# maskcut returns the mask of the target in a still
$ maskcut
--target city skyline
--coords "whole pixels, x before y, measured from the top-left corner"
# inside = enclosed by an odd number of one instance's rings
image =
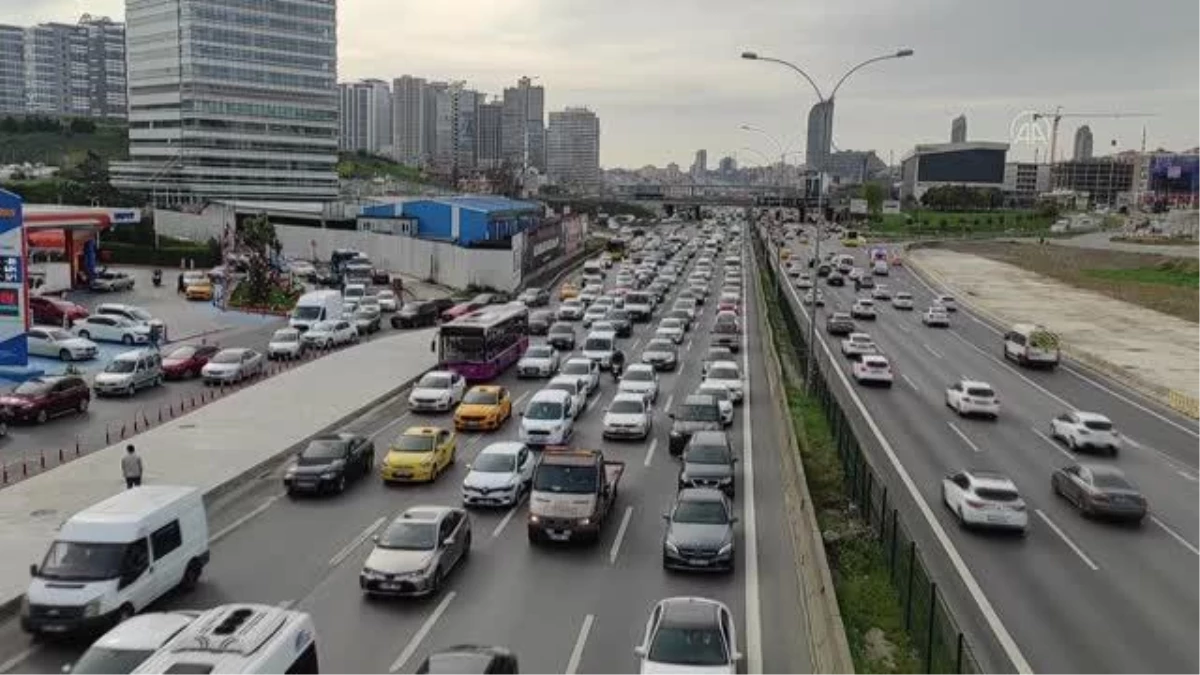
[[[606,122],[601,162],[606,168],[687,163],[696,147],[707,146],[712,156],[738,155],[740,164],[761,163],[755,156],[737,151],[747,143],[774,157],[779,152],[763,139],[747,139],[737,126],[748,123],[795,142],[787,149],[803,151],[806,117],[816,98],[801,79],[782,68],[738,59],[745,48],[798,63],[827,91],[839,75],[862,58],[904,47],[916,49],[916,57],[863,70],[839,92],[832,136],[836,149],[874,149],[880,157],[898,159],[916,144],[941,141],[952,118],[966,113],[975,139],[1008,143],[1013,125],[1025,110],[1049,110],[1154,113],[1155,118],[1085,120],[1106,152],[1139,148],[1144,125],[1148,148],[1186,149],[1197,145],[1195,115],[1200,102],[1194,32],[1198,7],[1175,0],[1171,9],[1155,14],[1178,19],[1165,23],[1131,6],[1066,1],[1049,6],[1028,2],[999,6],[952,4],[939,8],[938,21],[892,0],[870,0],[855,6],[765,1],[750,9],[702,0],[687,13],[655,7],[648,13],[627,0],[597,6],[517,0],[498,6],[476,0],[403,6],[405,24],[423,26],[398,41],[390,23],[376,20],[396,5],[380,0],[353,0],[339,5],[339,82],[375,78],[387,81],[406,73],[433,79],[466,80],[478,91],[497,94],[525,73],[547,88],[546,111],[586,105]],[[31,0],[5,13],[7,23],[73,22],[83,13],[123,18],[123,0]],[[1138,27],[1152,23],[1157,38],[1131,60],[1113,47]],[[687,41],[665,39],[656,17],[671,20],[675,34],[689,36]],[[1012,159],[1033,159],[1034,146],[1014,143]],[[1060,149],[1070,142],[1066,125],[1059,135]],[[956,25],[957,32],[934,27]]]

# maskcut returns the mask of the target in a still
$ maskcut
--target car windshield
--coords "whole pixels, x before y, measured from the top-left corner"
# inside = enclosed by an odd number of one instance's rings
[[[717,365],[710,368],[708,372],[708,377],[718,380],[738,380],[740,376],[737,368],[729,366],[721,366]]]
[[[306,459],[333,459],[343,457],[345,450],[345,443],[339,439],[318,439],[310,442],[308,446],[302,451],[302,457]]]
[[[572,360],[562,366],[561,371],[563,374],[572,375],[588,375],[591,371],[591,361],[587,362]]]
[[[720,501],[692,499],[680,501],[676,507],[672,517],[673,522],[695,524],[727,524],[728,516],[725,506]]]
[[[241,362],[242,355],[240,352],[228,351],[222,351],[215,355],[210,359],[210,363],[221,364],[232,364]]]
[[[401,519],[394,520],[379,538],[377,544],[378,548],[405,550],[432,550],[436,543],[437,528],[435,524],[430,522],[417,522]]]
[[[584,350],[587,351],[608,351],[612,349],[612,340],[608,338],[590,338],[585,341]]]
[[[1107,489],[1130,490],[1134,488],[1122,475],[1115,473],[1097,472],[1093,472],[1093,482],[1096,487]]]
[[[197,351],[195,347],[189,346],[186,346],[175,349],[164,357],[164,360],[187,360],[195,356]]]
[[[536,472],[533,490],[559,493],[582,494],[595,494],[597,478],[596,467],[592,465],[584,466],[578,466],[555,464],[541,464]]]
[[[295,307],[292,313],[293,318],[304,320],[313,320],[320,316],[322,312],[322,307],[318,306],[306,305]]]
[[[410,434],[405,433],[398,436],[391,446],[391,450],[401,452],[411,452],[424,453],[431,452],[434,447],[435,438],[432,435]]]
[[[298,342],[300,337],[299,331],[285,329],[277,331],[273,334],[271,341],[277,343]]]
[[[626,372],[622,378],[622,380],[633,381],[642,381],[646,382],[653,381],[653,375],[652,371],[641,369],[631,369]]]
[[[720,631],[716,628],[705,628],[664,626],[659,628],[647,656],[650,662],[691,666],[713,666],[726,665],[729,661]]]
[[[354,315],[356,319],[372,319],[379,314],[377,307],[367,305],[363,305],[356,310]]]
[[[471,467],[472,471],[495,473],[511,473],[515,471],[516,465],[516,455],[494,452],[483,452],[476,459]]]
[[[11,393],[18,395],[33,396],[43,395],[49,392],[51,388],[51,384],[46,382],[31,380],[18,385]]]
[[[534,401],[529,406],[525,413],[526,419],[541,420],[559,420],[563,418],[563,407],[561,403],[552,401]]]
[[[969,396],[984,398],[991,398],[995,396],[993,389],[982,387],[968,387],[966,392]]]
[[[1098,420],[1088,419],[1083,422],[1083,425],[1090,430],[1101,431],[1108,431],[1112,430],[1113,426],[1111,422],[1106,420]]]
[[[142,321],[148,321],[152,319],[152,316],[146,311],[142,309],[134,307],[126,309],[127,314],[135,319]]]
[[[636,400],[614,400],[610,406],[609,411],[618,414],[642,414],[645,410],[644,404],[640,401]]]
[[[685,461],[689,463],[704,464],[728,464],[730,459],[728,448],[722,445],[694,445],[689,447],[685,455]]]
[[[131,673],[154,653],[155,649],[126,649],[122,648],[114,649],[94,646],[89,648],[71,668],[70,673],[81,674],[124,674]]]
[[[418,383],[417,387],[423,389],[449,389],[451,385],[451,379],[448,375],[442,374],[425,374]]]
[[[106,366],[104,372],[111,373],[130,373],[134,371],[136,367],[136,361],[128,359],[115,359]]]
[[[60,329],[51,329],[45,331],[48,339],[55,341],[60,341],[72,339],[76,337],[64,330]]]
[[[673,344],[666,340],[656,340],[658,339],[649,341],[645,349],[645,352],[669,352],[673,353],[675,350]]]
[[[719,418],[719,411],[715,406],[700,404],[684,404],[681,408],[678,417],[683,420],[690,421],[717,421]]]
[[[527,349],[525,356],[532,359],[544,359],[553,357],[554,350],[547,346],[535,346]]]
[[[499,395],[497,391],[475,390],[471,390],[465,396],[463,402],[467,404],[494,405],[499,402]]]
[[[975,494],[979,497],[986,500],[998,502],[1011,502],[1019,500],[1019,493],[1015,490],[1003,488],[995,488],[981,487],[974,490]]]
[[[122,567],[127,555],[128,544],[120,543],[91,543],[60,541],[54,541],[45,557],[39,570],[39,576],[46,579],[66,581],[86,581],[114,579],[120,576]]]
[[[336,328],[336,323],[332,321],[322,321],[315,324],[311,327],[310,331],[314,333],[320,333],[333,332]]]
[[[574,330],[572,326],[568,324],[553,324],[549,330],[549,333],[554,334],[573,334]]]

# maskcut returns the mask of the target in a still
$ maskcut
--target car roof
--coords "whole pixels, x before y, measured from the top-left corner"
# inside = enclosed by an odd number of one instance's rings
[[[983,388],[994,389],[989,383],[982,381],[966,379],[961,379],[960,384],[964,387],[978,387]]]
[[[434,426],[414,426],[406,429],[402,434],[406,436],[433,436],[443,430],[441,428]]]
[[[997,471],[987,470],[976,470],[972,469],[964,471],[970,478],[972,482],[978,487],[1007,488],[1016,490],[1016,484],[1006,475]]]
[[[524,443],[513,441],[502,441],[489,444],[482,449],[479,454],[513,455],[517,454],[526,447]]]
[[[848,336],[850,340],[858,339],[862,339],[871,340],[871,336],[867,333],[861,332],[854,332]]]
[[[1075,416],[1081,421],[1089,421],[1110,422],[1110,419],[1101,414],[1097,413],[1078,411],[1072,411]]]
[[[646,400],[642,393],[626,392],[619,391],[610,402],[615,402],[619,400],[624,400],[635,401],[645,403]]]
[[[658,605],[662,608],[660,625],[674,627],[709,628],[716,627],[719,623],[719,612],[724,605],[718,601],[696,597],[676,597],[662,600]]]
[[[485,384],[483,385],[475,385],[469,390],[482,393],[492,393],[499,394],[503,388],[502,386]]]
[[[734,361],[730,360],[717,360],[709,364],[710,370],[719,366],[732,367],[736,369],[738,368],[738,364]]]
[[[683,501],[702,501],[725,502],[725,495],[719,489],[707,487],[691,487],[680,490],[677,494],[676,499],[676,503]]]
[[[730,444],[728,436],[724,430],[701,430],[693,433],[691,440],[691,444],[708,445],[714,445],[719,444],[725,446],[729,446]]]
[[[94,642],[93,647],[120,650],[156,650],[196,618],[198,612],[155,612],[142,614],[129,618],[110,630]]]
[[[434,522],[442,518],[454,509],[452,507],[437,505],[419,505],[407,509],[400,513],[397,518],[409,521],[417,521]]]
[[[541,389],[534,394],[531,398],[531,403],[539,400],[556,402],[561,403],[565,402],[570,396],[567,392],[556,389]],[[571,382],[574,382],[573,377]]]
[[[626,373],[636,370],[639,371],[643,371],[654,372],[653,366],[649,364],[639,363],[634,364],[630,365],[626,368]]]

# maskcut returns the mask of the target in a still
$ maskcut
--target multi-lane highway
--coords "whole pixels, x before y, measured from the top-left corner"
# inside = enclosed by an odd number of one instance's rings
[[[496,433],[459,435],[458,463],[432,485],[385,487],[376,479],[356,484],[340,497],[297,500],[283,499],[279,473],[267,476],[212,513],[216,541],[202,587],[192,595],[168,599],[161,607],[206,607],[235,600],[283,604],[312,613],[319,632],[322,669],[337,672],[412,672],[430,650],[464,642],[504,645],[516,651],[525,672],[633,672],[638,668],[634,651],[653,603],[670,595],[698,595],[725,601],[737,617],[743,671],[806,672],[811,668],[791,545],[785,525],[778,449],[754,441],[773,437],[779,420],[769,404],[751,270],[746,273],[745,325],[748,329],[740,358],[747,378],[747,398],[728,433],[739,456],[736,506],[739,513],[736,572],[729,576],[698,576],[666,572],[661,568],[662,517],[674,498],[678,463],[667,454],[668,410],[696,387],[715,311],[715,290],[681,348],[679,370],[663,374],[652,436],[647,442],[602,441],[600,419],[617,386],[609,375],[579,421],[572,445],[598,448],[627,463],[614,518],[597,545],[582,547],[531,547],[524,531],[525,506],[506,511],[471,511],[475,542],[469,563],[454,572],[443,593],[423,601],[367,601],[358,588],[358,574],[370,548],[370,535],[398,512],[418,504],[459,504],[466,464],[489,442],[518,439],[516,418]],[[378,460],[395,433],[417,423],[451,424],[449,416],[415,414],[399,400],[366,412],[348,428],[375,438]],[[38,643],[11,662],[13,672],[50,672],[78,656],[77,647]],[[518,411],[544,382],[517,379],[510,371],[499,382],[510,388]],[[640,324],[620,346],[633,363],[655,328],[659,311],[651,324]],[[0,644],[11,641],[23,639],[9,627],[0,634]],[[683,281],[668,295],[668,307]]]
[[[935,291],[908,269],[894,268],[877,282],[914,295],[916,311],[901,312],[880,300],[878,320],[856,322],[890,360],[896,379],[892,389],[865,389],[853,383],[849,361],[840,355],[840,339],[824,334],[824,318],[832,311],[848,312],[856,294],[852,280],[843,288],[830,287],[806,266],[813,248],[787,241],[804,273],[811,271],[828,304],[817,311],[817,330],[853,390],[864,417],[873,420],[949,541],[980,588],[983,602],[969,594],[957,600],[992,607],[994,623],[1013,636],[1018,662],[1023,659],[1036,672],[1195,672],[1200,666],[1197,654],[1198,614],[1198,484],[1196,424],[1170,412],[1102,376],[1070,363],[1051,372],[1023,369],[1002,359],[1001,329],[962,309],[951,316],[951,328],[926,328],[919,314],[931,304]],[[1029,508],[1030,532],[1024,539],[962,530],[941,503],[941,477],[966,468],[999,470],[1014,480]],[[1079,461],[1117,465],[1144,492],[1152,513],[1139,528],[1086,519],[1050,490],[1052,469]],[[1119,457],[1074,454],[1049,437],[1050,418],[1072,409],[1107,415],[1126,439]],[[997,421],[961,419],[945,406],[945,387],[961,378],[986,381],[995,388],[1003,407]],[[825,239],[820,248],[855,254],[859,267],[866,267],[866,249],[843,249],[834,239]],[[793,306],[800,308],[803,293],[775,262],[788,282]],[[914,508],[909,520],[917,526],[927,517]],[[925,557],[947,559],[944,551],[930,550]],[[875,463],[886,466],[889,460],[879,455]]]

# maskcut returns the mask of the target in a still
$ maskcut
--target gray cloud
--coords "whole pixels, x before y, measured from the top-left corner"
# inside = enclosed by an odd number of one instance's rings
[[[950,119],[965,112],[973,139],[1006,141],[1011,120],[1023,110],[1049,110],[1060,104],[1068,112],[1149,112],[1151,119],[1089,119],[1100,148],[1115,139],[1120,150],[1139,146],[1144,125],[1149,145],[1180,149],[1197,145],[1197,112],[1200,107],[1197,27],[1200,11],[1195,0],[1160,0],[1146,4],[1108,0],[1013,0],[1005,3],[964,0],[742,0],[500,0],[340,0],[340,75],[345,79],[411,74],[464,81],[494,94],[523,74],[537,75],[547,88],[547,106],[589,105],[602,122],[602,162],[607,166],[688,163],[695,148],[706,147],[713,158],[748,145],[774,156],[772,143],[737,128],[747,122],[784,137],[802,136],[805,113],[816,99],[805,82],[784,68],[739,60],[740,51],[751,49],[801,64],[827,93],[836,77],[860,60],[905,46],[917,50],[914,58],[880,64],[856,73],[838,93],[835,138],[838,145],[901,155],[916,143],[948,140]],[[83,12],[121,16],[124,3],[113,0],[2,0],[7,23],[68,20]],[[1059,142],[1065,142],[1081,119],[1064,119]],[[741,152],[739,158],[754,163],[753,153]],[[1016,155],[1033,156],[1029,148],[1018,148]]]

